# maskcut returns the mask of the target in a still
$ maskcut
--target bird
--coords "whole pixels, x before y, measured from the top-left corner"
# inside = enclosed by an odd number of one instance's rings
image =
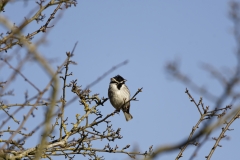
[[[127,121],[131,120],[134,117],[130,114],[129,110],[130,112],[130,92],[128,88],[125,83],[127,80],[122,77],[123,76],[118,75],[116,76],[111,78],[108,90],[108,95],[110,102],[115,109],[119,111],[122,110],[125,116],[126,120]]]

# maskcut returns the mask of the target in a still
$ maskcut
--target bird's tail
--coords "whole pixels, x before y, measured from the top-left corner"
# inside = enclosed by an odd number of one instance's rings
[[[130,120],[134,117],[130,114],[131,113],[123,112],[125,116],[127,122],[128,121]]]

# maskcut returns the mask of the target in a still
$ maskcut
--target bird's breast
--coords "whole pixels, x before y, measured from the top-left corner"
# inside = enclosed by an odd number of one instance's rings
[[[122,105],[130,99],[129,91],[126,90],[126,87],[125,89],[123,88],[118,89],[116,85],[112,84],[110,84],[108,94],[110,101],[114,108],[115,107],[117,109],[121,109]]]

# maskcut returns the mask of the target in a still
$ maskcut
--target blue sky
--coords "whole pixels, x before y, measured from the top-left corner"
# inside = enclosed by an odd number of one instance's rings
[[[199,118],[199,114],[196,108],[189,100],[184,92],[187,87],[197,101],[201,95],[192,91],[188,85],[180,83],[169,76],[165,69],[166,64],[173,60],[178,60],[182,71],[186,74],[197,84],[205,87],[216,96],[220,95],[222,91],[221,85],[208,73],[201,68],[201,63],[208,63],[223,71],[226,66],[230,69],[236,64],[234,53],[236,46],[232,32],[233,24],[229,17],[229,1],[186,1],[168,1],[158,0],[144,1],[128,0],[116,1],[87,1],[79,0],[77,6],[62,11],[62,15],[53,28],[47,30],[46,42],[39,49],[45,57],[56,59],[52,64],[53,69],[63,62],[66,57],[64,52],[71,51],[75,43],[79,41],[73,59],[79,65],[71,66],[70,70],[74,74],[69,78],[69,82],[74,79],[78,79],[78,84],[84,87],[115,65],[127,59],[128,64],[118,69],[106,77],[96,85],[91,88],[92,93],[98,93],[106,98],[110,78],[118,74],[122,75],[127,80],[127,84],[132,94],[136,92],[138,88],[143,87],[143,92],[137,96],[138,102],[131,102],[131,113],[134,119],[127,123],[122,113],[111,118],[113,125],[116,129],[120,126],[123,139],[110,143],[114,147],[116,143],[123,148],[127,143],[137,147],[142,151],[146,151],[151,144],[155,147],[179,142],[188,136],[192,128],[197,122]],[[231,126],[235,130],[227,133],[231,140],[223,140],[219,143],[224,146],[217,149],[212,158],[213,160],[226,159],[237,159],[239,155],[239,122],[238,120]],[[23,0],[8,5],[4,14],[9,17],[13,23],[19,24],[32,8],[37,7],[34,1],[29,1],[25,7]],[[31,62],[26,64],[22,72],[41,89],[48,83],[49,78],[38,64]],[[24,98],[23,94],[26,90],[34,95],[36,91],[19,77],[9,89],[14,88],[15,92],[14,102],[23,102]],[[81,107],[76,102],[67,108],[65,115],[69,117],[69,123],[74,121],[75,113],[82,113]],[[210,139],[201,149],[195,159],[205,159],[215,142]],[[128,159],[128,155],[118,154],[103,154],[106,158],[116,160]],[[111,113],[114,109],[109,101],[100,109],[104,115]],[[26,33],[34,31],[44,24],[46,20],[38,24],[34,22],[25,31]],[[158,157],[167,160],[174,159],[179,151],[174,151]],[[183,159],[189,159],[195,147],[191,146],[183,153]],[[40,113],[27,124],[34,127],[44,114]],[[10,75],[9,74],[8,66],[0,70],[1,75]],[[205,105],[214,106],[214,103],[203,97]],[[95,145],[102,149],[108,142],[103,141]],[[49,8],[44,13],[48,16],[54,8]],[[40,40],[42,33],[34,37],[34,41]],[[69,89],[67,97],[68,101],[73,95]],[[216,137],[220,134],[219,130],[209,137]],[[29,144],[29,148],[38,141]],[[5,80],[4,76],[0,76],[1,80]],[[7,53],[0,53],[2,57]],[[0,31],[5,29],[1,26]],[[24,54],[24,50],[19,51]]]

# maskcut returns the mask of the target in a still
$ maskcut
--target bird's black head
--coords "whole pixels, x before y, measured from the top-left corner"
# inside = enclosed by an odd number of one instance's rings
[[[125,80],[126,81],[122,76],[118,75],[116,76],[112,78],[111,77],[111,82],[109,83],[115,83],[116,84],[118,89],[120,90],[123,84],[125,84]]]
[[[118,75],[114,77],[113,77],[117,82],[121,82],[124,83],[126,81],[122,76]]]
[[[116,84],[118,89],[120,89],[121,88],[124,83],[125,85],[125,81],[127,81],[122,77],[119,75],[116,76],[112,78],[111,77],[110,84]]]

